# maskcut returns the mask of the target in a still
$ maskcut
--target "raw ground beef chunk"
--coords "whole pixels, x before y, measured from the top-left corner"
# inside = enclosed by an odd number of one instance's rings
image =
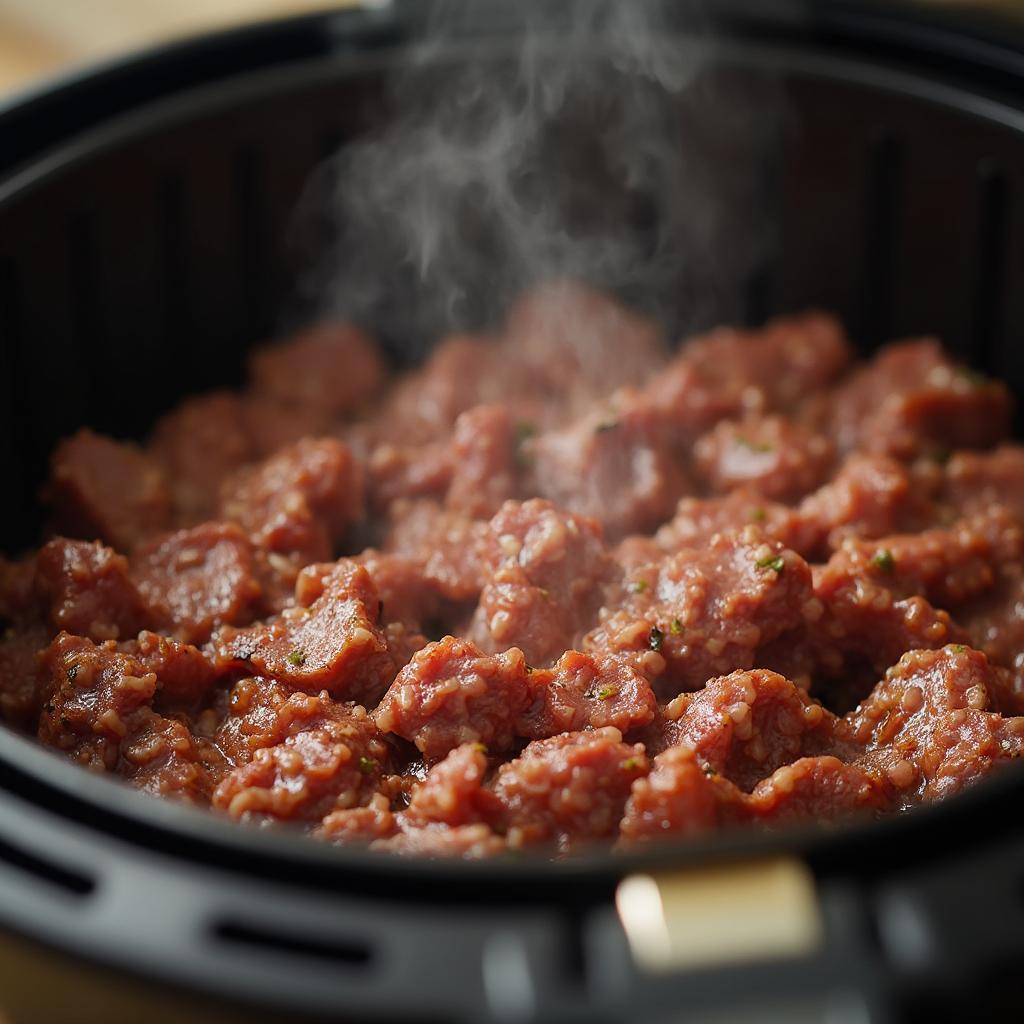
[[[569,856],[593,845],[622,849],[738,828],[772,829],[902,812],[951,796],[1024,754],[1024,447],[1008,441],[1013,409],[1007,388],[960,365],[931,338],[897,342],[858,362],[840,324],[820,311],[777,318],[759,329],[718,328],[671,349],[658,324],[597,290],[565,281],[534,287],[483,333],[445,336],[418,366],[394,370],[364,328],[344,322],[315,326],[252,352],[245,387],[193,396],[160,418],[144,446],[82,430],[57,445],[44,498],[50,509],[39,549],[0,556],[0,716],[72,760],[155,795],[207,807],[228,818],[299,831],[340,847],[419,857]]]
[[[439,642],[426,645],[399,674],[377,707],[374,716],[379,727],[414,743],[429,761],[437,760],[462,743],[477,742],[497,750],[509,750],[516,739],[516,720],[530,702],[528,667],[522,652],[515,647],[499,655],[486,655],[470,642],[448,636]]]

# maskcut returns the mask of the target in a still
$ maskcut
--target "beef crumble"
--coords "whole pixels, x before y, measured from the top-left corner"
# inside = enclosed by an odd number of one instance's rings
[[[58,445],[47,490],[50,533],[40,550],[0,564],[0,712],[8,722],[90,769],[239,820],[292,824],[323,841],[407,854],[482,857],[530,847],[560,857],[596,843],[625,847],[742,824],[748,827],[901,812],[957,792],[1024,751],[1024,449],[1008,441],[1012,402],[1004,386],[957,365],[934,339],[899,340],[859,364],[838,322],[821,312],[779,319],[758,330],[719,329],[671,350],[655,325],[606,296],[564,283],[526,295],[494,337],[460,335],[440,341],[423,367],[390,376],[368,335],[346,324],[316,328],[253,353],[247,389],[193,397],[159,421],[143,446],[82,431]]]

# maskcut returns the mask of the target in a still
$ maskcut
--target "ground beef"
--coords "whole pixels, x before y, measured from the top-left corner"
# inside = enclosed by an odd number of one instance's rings
[[[670,517],[679,498],[692,488],[680,445],[674,443],[670,424],[655,406],[636,393],[618,393],[607,406],[588,413],[570,426],[542,434],[522,446],[536,492],[574,513],[600,521],[609,538],[618,538],[631,532],[652,530]]]
[[[698,475],[713,492],[728,492],[740,487],[747,487],[766,498],[782,502],[798,500],[823,482],[834,458],[834,449],[830,439],[779,416],[750,416],[744,419],[724,421],[697,441],[694,451]]]
[[[374,717],[379,727],[414,743],[428,760],[437,760],[462,743],[482,743],[495,750],[509,750],[515,744],[517,719],[528,707],[531,697],[528,680],[529,668],[521,651],[515,648],[494,656],[485,654],[470,642],[450,637],[424,647],[399,674],[378,705]]]
[[[380,355],[372,339],[359,329],[347,324],[325,324],[306,331],[282,342],[257,349],[249,359],[249,375],[252,395],[258,407],[269,405],[297,410],[314,423],[309,432],[328,429],[340,418],[348,416],[367,406],[384,383],[386,374]]]
[[[867,699],[848,718],[854,737],[872,752],[864,760],[898,800],[905,803],[948,796],[989,771],[994,762],[1019,757],[1024,749],[1024,718],[1005,719],[992,710],[994,682],[992,669],[984,655],[963,645],[949,645],[939,650],[908,652],[893,666]]]
[[[83,430],[59,445],[53,455],[50,481],[47,498],[57,530],[70,536],[101,540],[122,551],[129,551],[142,540],[168,527],[171,519],[171,499],[164,476],[159,466],[138,447]]]
[[[643,746],[624,743],[620,732],[612,726],[589,731],[562,734],[530,743],[516,759],[501,766],[493,786],[494,793],[503,806],[502,817],[509,847],[519,848],[539,843],[552,843],[562,852],[589,841],[614,837],[634,780],[648,772],[649,765]]]
[[[344,558],[336,563],[311,565],[304,569],[296,583],[295,604],[275,619],[246,629],[222,628],[213,639],[217,661],[226,668],[255,672],[278,679],[294,688],[315,692],[324,688],[337,695],[360,700],[372,700],[381,694],[394,674],[386,637],[379,624],[380,610],[379,598],[366,569]]]
[[[543,738],[584,729],[612,726],[626,734],[648,725],[657,714],[657,701],[648,681],[628,660],[613,656],[597,656],[568,650],[550,670],[537,670],[531,673],[532,703],[519,719],[517,729],[520,735],[532,738]]]
[[[658,687],[663,694],[696,689],[712,678],[737,668],[753,668],[758,649],[788,631],[803,625],[806,616],[815,614],[810,568],[798,555],[765,538],[758,528],[750,525],[740,532],[716,534],[704,550],[685,549],[652,566],[634,570],[629,576],[621,603],[586,637],[589,649],[619,653],[652,651],[664,661]]]
[[[239,396],[226,392],[214,392],[188,400],[159,421],[150,440],[149,453],[162,468],[170,485],[177,526],[191,526],[214,516],[219,505],[221,486],[225,480],[242,466],[258,458],[258,451],[250,434],[245,414],[245,403]]]
[[[318,821],[332,811],[366,803],[376,791],[382,774],[388,766],[390,750],[362,706],[332,705],[330,713],[312,725],[292,731],[281,743],[256,749],[250,761],[233,769],[219,782],[212,796],[213,806],[236,818]]]
[[[260,608],[263,589],[257,576],[257,563],[253,546],[240,527],[230,523],[210,522],[154,540],[138,551],[132,561],[133,578],[154,622],[162,629],[188,642],[201,643],[208,640],[213,630],[222,625],[245,625],[253,619]]]
[[[478,406],[462,414],[455,423],[452,444],[452,477],[447,496],[448,507],[470,518],[489,518],[498,512],[505,501],[518,495],[520,470],[517,434],[508,412],[503,406]]]
[[[348,527],[363,514],[363,472],[345,445],[333,439],[305,439],[279,451],[269,459],[230,478],[223,487],[220,510],[223,518],[239,523],[257,546],[271,552],[296,553],[307,562],[328,560],[343,537]]]
[[[57,446],[47,487],[51,529],[38,550],[0,558],[0,715],[76,761],[150,792],[264,824],[286,823],[328,842],[392,854],[476,858],[528,850],[561,857],[594,843],[626,848],[667,838],[899,812],[952,795],[1021,754],[1024,743],[1024,448],[1007,442],[1011,411],[1007,389],[960,366],[930,338],[891,344],[858,365],[838,322],[819,312],[776,319],[760,329],[718,328],[669,352],[658,326],[594,290],[562,281],[526,293],[488,334],[448,336],[417,367],[391,374],[367,333],[349,324],[321,325],[253,352],[245,388],[193,397],[158,421],[145,448],[83,430]]]
[[[546,501],[535,499],[524,503],[508,502],[490,522],[481,559],[488,575],[480,597],[472,631],[473,638],[485,649],[495,651],[515,645],[521,648],[532,665],[546,665],[571,646],[593,619],[603,598],[603,585],[615,574],[614,564],[604,548],[600,527],[592,520],[565,513]]]
[[[49,619],[54,628],[100,640],[131,636],[154,618],[130,576],[129,562],[124,557],[98,542],[74,541],[58,538],[45,545],[39,552],[36,563],[36,587],[48,609]]]

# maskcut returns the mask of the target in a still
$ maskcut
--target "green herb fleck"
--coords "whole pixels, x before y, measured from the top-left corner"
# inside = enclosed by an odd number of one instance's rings
[[[14,640],[15,636],[15,630],[13,626],[5,628],[2,634],[2,640],[5,642],[9,642]]]
[[[67,670],[66,674],[68,681],[74,681],[78,673],[79,667],[78,665],[71,665]]]
[[[605,701],[616,695],[618,691],[616,687],[612,686],[604,686],[595,693],[596,699],[600,701]]]
[[[767,517],[766,510],[762,507],[755,507],[751,512],[750,516],[752,521],[757,522],[764,522]]]
[[[377,768],[377,761],[371,758],[364,756],[360,756],[358,766],[361,773],[365,775],[368,775],[374,772]]]
[[[683,625],[679,618],[673,618],[670,624],[670,632],[674,635],[681,635],[683,632]]]
[[[536,435],[538,431],[537,425],[531,422],[524,422],[516,423],[515,430],[515,435],[518,442],[521,443]]]
[[[953,644],[949,645],[949,649],[955,653],[960,654],[967,652],[968,648],[965,644]]]
[[[785,565],[785,561],[782,555],[777,555],[773,556],[768,556],[757,561],[756,566],[760,569],[772,569],[776,574],[780,574],[784,571]]]
[[[649,646],[652,651],[660,652],[663,646],[664,634],[662,630],[655,625],[651,628],[649,636]]]
[[[771,445],[753,441],[741,435],[737,435],[735,439],[740,446],[757,453],[768,453],[774,450]]]
[[[621,762],[621,769],[625,771],[636,771],[641,767],[639,759],[634,757],[631,757]]]
[[[296,667],[301,667],[306,662],[306,654],[303,649],[297,647],[288,653],[286,659],[289,665]]]
[[[715,776],[718,774],[716,770],[708,764],[701,765],[703,773],[707,776]]]
[[[895,558],[890,550],[886,548],[881,548],[871,557],[871,564],[883,573],[891,573],[895,568]]]
[[[929,457],[936,463],[941,466],[947,465],[952,455],[951,449],[944,447],[936,447],[929,453]]]
[[[630,591],[637,594],[643,593],[649,586],[648,581],[644,579],[640,579],[631,583],[629,587]]]
[[[538,588],[538,592],[542,599],[549,601],[551,600],[551,596],[550,591],[545,588]]]
[[[532,674],[534,670],[534,667],[527,663],[525,665],[525,670],[527,674]]]
[[[51,702],[47,702],[44,709],[48,714],[53,714],[55,710],[55,705]]]
[[[597,423],[595,427],[595,433],[598,434],[604,433],[615,429],[620,425],[618,420],[605,420]]]

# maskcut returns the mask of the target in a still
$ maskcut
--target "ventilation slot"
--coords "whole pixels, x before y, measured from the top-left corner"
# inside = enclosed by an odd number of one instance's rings
[[[68,246],[71,302],[75,336],[78,348],[77,366],[82,369],[92,365],[97,358],[100,349],[102,334],[97,297],[99,293],[97,275],[98,258],[96,248],[95,228],[92,218],[86,214],[80,213],[70,219],[68,225]]]
[[[0,865],[6,865],[47,884],[53,888],[78,897],[84,897],[92,893],[96,887],[95,880],[81,873],[56,864],[12,845],[5,840],[0,839]]]
[[[159,183],[158,198],[158,226],[160,246],[160,267],[163,286],[163,323],[167,351],[177,351],[193,337],[188,268],[189,263],[186,241],[188,234],[188,214],[185,181],[180,173],[171,173],[163,176]]]
[[[897,268],[898,224],[901,207],[901,196],[904,173],[904,146],[891,135],[880,135],[870,146],[867,163],[865,210],[865,241],[863,275],[864,289],[862,308],[861,339],[872,349],[888,339],[891,333],[894,286]]]
[[[1007,244],[1007,224],[1010,211],[1007,181],[1003,172],[986,163],[979,168],[978,191],[978,230],[976,246],[976,274],[973,291],[972,338],[972,360],[978,367],[991,371],[994,367],[1004,309]]]
[[[254,146],[249,145],[238,149],[234,159],[234,178],[237,201],[237,233],[244,305],[243,316],[243,341],[250,342],[265,335],[270,317],[271,297],[268,293],[269,278],[266,258],[271,240],[265,226],[266,210],[266,195],[265,170],[262,158]]]
[[[301,937],[286,934],[248,923],[225,921],[216,925],[213,930],[215,936],[222,941],[246,947],[334,964],[344,964],[354,967],[366,967],[373,958],[371,949],[366,943],[307,935]]]

